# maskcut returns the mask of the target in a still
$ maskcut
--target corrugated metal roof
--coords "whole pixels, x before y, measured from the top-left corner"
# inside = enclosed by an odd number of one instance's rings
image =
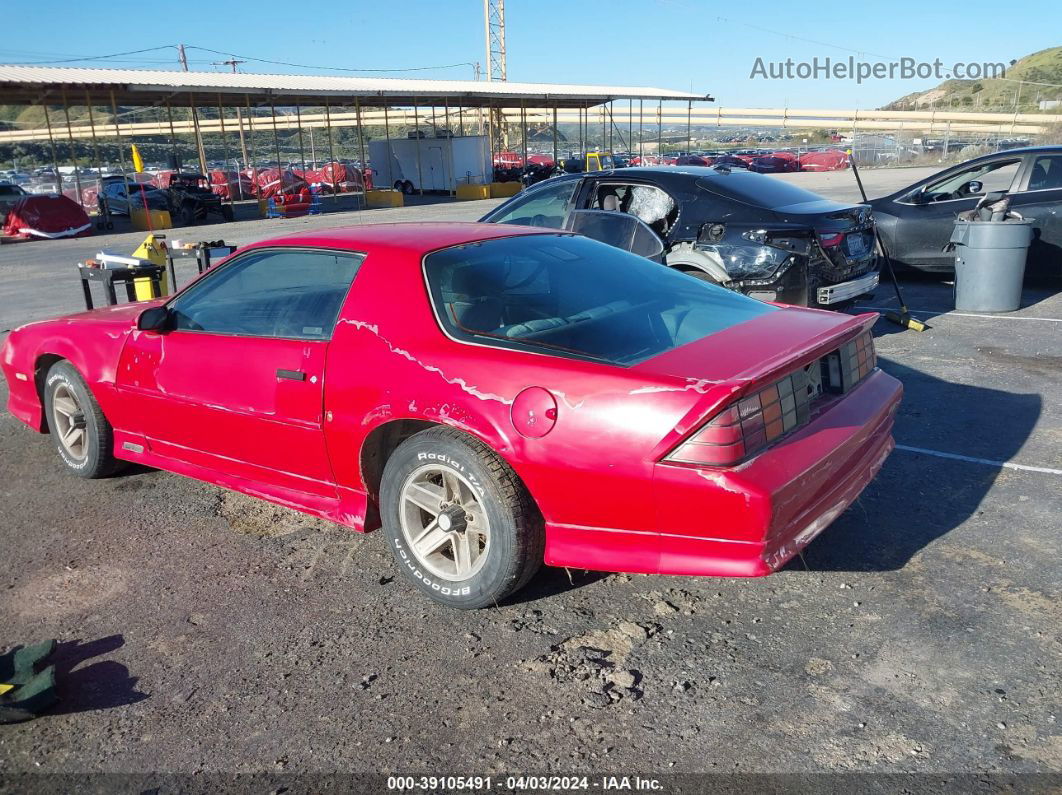
[[[705,100],[711,97],[664,89],[642,87],[415,79],[279,74],[188,72],[10,65],[0,65],[0,103],[58,102],[64,89],[68,92],[70,104],[82,104],[87,90],[93,102],[108,100],[112,89],[119,104],[151,104],[161,100],[190,101],[193,94],[208,94],[211,98],[201,104],[216,104],[220,93],[223,105],[243,104],[249,96],[252,103],[271,102],[278,104],[331,97],[338,100],[359,98],[364,105],[408,105],[414,101],[441,104],[444,98],[467,106],[512,104],[521,100],[549,105],[576,106],[600,104],[614,99],[682,100]]]

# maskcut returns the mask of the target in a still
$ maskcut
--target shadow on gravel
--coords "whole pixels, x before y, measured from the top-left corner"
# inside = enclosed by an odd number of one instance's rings
[[[85,643],[79,640],[60,643],[47,661],[56,667],[56,685],[60,701],[49,712],[53,714],[68,714],[100,710],[131,704],[147,699],[148,695],[137,690],[137,678],[130,675],[126,666],[115,661],[103,660],[78,668],[92,658],[111,653],[125,644],[122,635],[113,635]]]
[[[997,467],[896,450],[862,496],[804,551],[804,561],[812,571],[884,571],[900,569],[922,549],[975,515],[1002,471]],[[878,359],[881,368],[904,383],[905,394],[899,410],[894,435],[898,444],[996,461],[1008,461],[1017,455],[1041,416],[1043,400],[1039,394],[1023,394],[948,382],[886,359]],[[798,557],[785,568],[800,571],[803,565]]]
[[[542,599],[548,599],[591,584],[610,576],[610,572],[599,572],[543,566],[527,585],[505,600],[504,605],[516,605],[532,603]]]

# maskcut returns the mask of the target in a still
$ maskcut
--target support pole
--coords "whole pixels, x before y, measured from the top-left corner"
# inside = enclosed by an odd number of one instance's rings
[[[94,114],[88,90],[87,88],[85,92],[86,106],[88,110],[90,125],[90,132],[92,140],[93,154],[96,165],[98,179],[97,190],[102,189],[102,166],[100,161],[99,150],[95,129]]]
[[[521,121],[522,147],[523,167],[526,168],[528,164],[527,160],[528,156],[527,128],[526,113],[526,100],[521,99],[520,115]]]
[[[687,154],[691,154],[691,149],[692,148],[691,127],[692,101],[688,101],[687,114]]]
[[[53,171],[55,175],[59,194],[63,193],[63,183],[61,174],[59,170],[57,153],[47,105],[42,104],[42,108],[44,112],[51,152]]]
[[[200,172],[205,176],[207,172],[207,164],[203,139],[199,123],[197,109],[195,105],[194,94],[190,93],[189,100],[192,119],[200,168]]]
[[[613,141],[614,125],[613,112],[614,102],[610,101],[607,107],[609,121],[608,132],[608,147],[610,152],[614,152],[614,139]]]
[[[385,134],[387,153],[387,170],[388,178],[392,183],[392,189],[397,181],[394,179],[393,166],[394,159],[391,144],[389,126],[389,106],[385,105],[384,108]]]
[[[166,107],[169,121],[171,148],[173,151],[173,169],[179,173],[182,169],[182,162],[176,140],[172,109],[168,100],[166,100]]]
[[[658,156],[662,157],[662,100],[660,100],[658,104],[657,114],[658,130]]]
[[[558,111],[556,103],[555,103],[552,109],[552,133],[553,153],[554,167],[559,166],[558,159]]]
[[[368,169],[366,158],[361,110],[360,102],[360,98],[355,97],[355,102],[356,118],[358,133],[359,159],[359,166],[361,178],[362,190],[359,199],[359,203],[365,201],[365,173]]]
[[[223,160],[225,167],[222,171],[223,175],[227,173],[228,157],[228,150],[223,107],[220,92],[218,95],[218,105],[220,132],[221,138]],[[237,184],[242,200],[242,183],[237,172]],[[229,204],[233,202],[234,198],[229,188]],[[209,175],[206,175],[210,183]]]
[[[300,157],[300,161],[303,173],[303,179],[305,179],[306,167],[306,163],[304,153],[303,133],[301,123],[301,109],[299,103],[296,103],[295,108],[296,106],[298,137],[299,149]]]
[[[283,193],[283,180],[282,176],[283,168],[279,143],[279,137],[276,122],[276,114],[275,105],[271,100],[270,107],[271,111],[272,123],[275,151],[277,159],[278,179],[279,183],[278,188],[279,192]]]
[[[454,171],[453,151],[454,153],[453,142],[454,135],[450,125],[450,114],[449,110],[448,97],[444,97],[444,122],[446,130],[446,138],[447,146],[446,150],[448,154],[450,180],[448,182],[448,193],[452,196],[456,195],[457,176]],[[451,180],[454,186],[452,189],[449,185]]]
[[[245,139],[241,109],[237,105],[235,109],[239,133],[239,138],[242,156],[245,169],[250,167],[247,147]]]
[[[327,97],[325,106],[326,114],[326,127],[328,136],[329,158],[330,165],[335,162],[333,138],[332,129],[330,121],[330,101]],[[335,183],[333,173],[332,191],[333,205],[338,202],[337,187]]]
[[[250,158],[249,169],[250,167],[253,183],[253,190],[256,197],[259,196],[260,190],[257,168],[257,160],[254,133],[253,114],[249,94],[244,96],[248,114],[247,120],[248,124],[248,137],[250,141]]]
[[[628,124],[628,135],[627,144],[630,149],[631,156],[633,156],[633,98],[629,99]]]
[[[79,172],[79,168],[72,131],[66,92],[65,87],[62,92],[63,110],[66,123],[71,159],[74,169],[75,184],[78,196],[77,200],[84,210],[82,187]]]
[[[639,124],[638,128],[639,134],[639,157],[641,165],[645,165],[644,162],[644,100],[640,99],[639,102]]]
[[[415,127],[414,132],[414,136],[416,144],[416,155],[418,178],[418,192],[422,197],[424,194],[423,187],[422,162],[422,149],[419,126],[419,110],[416,97],[414,95],[413,99],[414,121]]]
[[[364,140],[362,116],[361,113],[360,98],[355,97],[355,102],[356,118],[358,130],[358,140],[360,164],[363,170],[367,168],[367,164]]]
[[[132,215],[131,198],[129,194],[129,183],[123,144],[120,130],[116,100],[114,91],[112,88],[110,95],[115,132],[118,143],[119,155],[119,162],[122,172],[124,188],[129,216],[132,221]]]
[[[490,159],[490,172],[488,182],[494,182],[494,166],[495,160],[494,139],[495,135],[494,131],[495,115],[492,108],[488,105],[486,116],[486,127]],[[481,106],[480,110],[482,119],[483,111]]]
[[[257,197],[261,187],[258,183],[258,156],[255,150],[255,119],[251,109],[251,93],[244,93],[243,99],[247,106],[247,136],[251,141],[251,178],[255,181],[251,184]]]
[[[607,136],[606,121],[605,106],[603,103],[600,110],[602,135],[601,150],[603,151],[607,149]]]

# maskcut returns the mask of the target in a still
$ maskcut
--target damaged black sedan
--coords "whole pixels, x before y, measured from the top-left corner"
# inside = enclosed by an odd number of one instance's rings
[[[868,205],[838,203],[771,176],[725,167],[637,167],[555,177],[522,192],[480,219],[485,222],[532,225],[572,230],[645,254],[645,226],[659,242],[657,257],[669,266],[758,299],[821,308],[837,308],[873,291],[878,281],[872,217]],[[621,243],[613,235],[601,236],[609,212],[635,218],[643,234],[623,234]]]

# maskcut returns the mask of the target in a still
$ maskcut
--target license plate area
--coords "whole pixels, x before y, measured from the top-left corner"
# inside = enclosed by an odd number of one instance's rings
[[[870,246],[868,236],[863,232],[854,232],[846,234],[846,246],[849,258],[860,258],[866,256],[870,250]]]

